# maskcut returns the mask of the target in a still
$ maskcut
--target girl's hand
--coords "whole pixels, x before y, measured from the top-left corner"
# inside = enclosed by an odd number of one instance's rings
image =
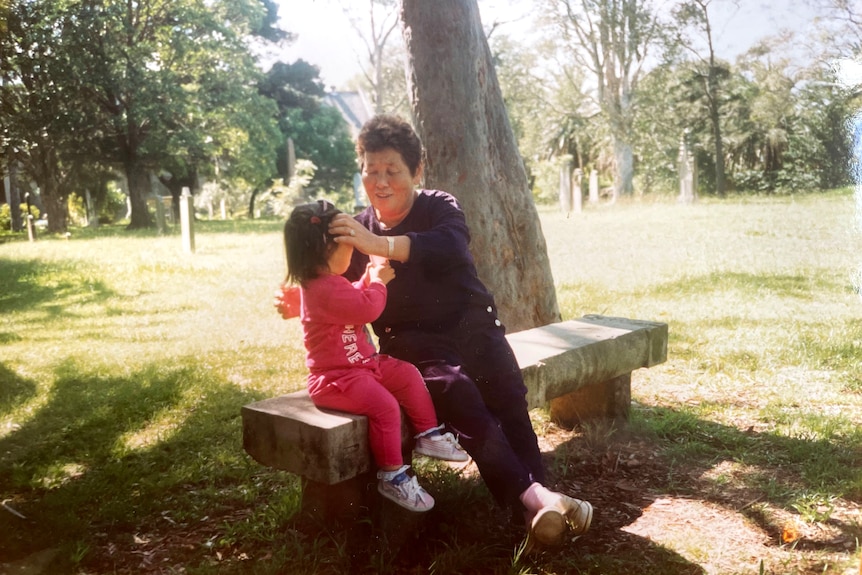
[[[275,292],[274,306],[284,320],[300,316],[300,290],[298,286],[283,285]]]
[[[369,263],[366,270],[370,281],[371,282],[377,281],[385,285],[395,278],[395,272],[387,260],[383,260],[383,262],[376,264],[372,262]]]

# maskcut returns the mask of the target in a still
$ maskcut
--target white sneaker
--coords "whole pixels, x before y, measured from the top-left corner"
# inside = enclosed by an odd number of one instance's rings
[[[470,457],[460,446],[457,440],[451,432],[441,433],[438,427],[424,434],[417,437],[414,449],[415,453],[442,460],[458,462],[468,461]]]
[[[383,496],[404,508],[416,512],[425,512],[433,508],[435,502],[431,495],[420,486],[416,477],[407,475],[406,471],[410,466],[404,466],[397,471],[395,476],[390,479],[385,478],[388,473],[382,471],[377,473],[378,480],[378,492]]]

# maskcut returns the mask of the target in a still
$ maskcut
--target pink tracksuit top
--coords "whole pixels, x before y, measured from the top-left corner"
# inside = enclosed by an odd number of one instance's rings
[[[306,352],[306,364],[312,374],[328,370],[348,368],[365,365],[377,352],[366,325],[377,318],[383,310],[386,303],[387,291],[385,285],[379,282],[372,282],[365,286],[362,278],[353,284],[342,276],[326,274],[305,283],[301,289],[301,301],[300,316],[303,327]]]

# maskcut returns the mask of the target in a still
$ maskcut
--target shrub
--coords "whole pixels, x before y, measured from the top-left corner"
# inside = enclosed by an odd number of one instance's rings
[[[11,206],[8,204],[2,204],[0,207],[0,229],[7,230],[11,230]],[[37,206],[31,205],[30,212],[34,219],[38,219],[40,215],[40,211]],[[23,219],[27,213],[27,204],[20,204],[19,208]],[[24,223],[22,218],[22,225]]]

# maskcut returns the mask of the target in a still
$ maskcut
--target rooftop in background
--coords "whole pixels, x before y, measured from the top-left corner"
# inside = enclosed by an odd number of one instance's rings
[[[349,126],[351,133],[351,138],[355,140],[362,126],[372,115],[372,109],[365,95],[360,91],[333,91],[326,94],[324,98],[325,103],[338,109]]]

